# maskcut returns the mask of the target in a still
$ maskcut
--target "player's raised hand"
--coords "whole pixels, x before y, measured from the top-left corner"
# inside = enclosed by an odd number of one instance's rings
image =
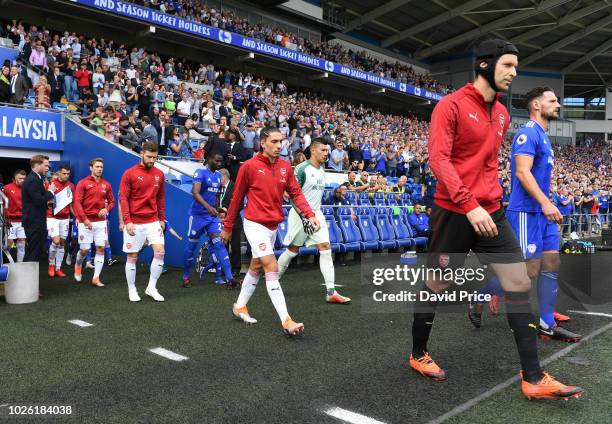
[[[224,244],[228,244],[230,242],[232,234],[231,232],[228,232],[224,230],[224,231],[221,232],[220,237]]]
[[[552,202],[548,201],[545,205],[542,206],[542,213],[546,216],[547,220],[555,222],[560,225],[563,221],[563,217],[559,210],[558,209]]]
[[[130,222],[126,226],[126,230],[129,235],[134,236],[135,236],[136,232],[135,229],[134,224]]]
[[[468,212],[466,215],[467,218],[472,225],[476,233],[480,236],[493,237],[498,235],[498,231],[496,225],[489,214],[485,209],[480,206]]]

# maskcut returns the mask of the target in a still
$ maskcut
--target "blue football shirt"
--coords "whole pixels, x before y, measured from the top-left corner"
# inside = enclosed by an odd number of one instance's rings
[[[527,155],[533,157],[533,163],[531,171],[539,187],[546,196],[550,197],[551,176],[554,163],[554,153],[549,139],[544,129],[536,121],[528,121],[516,134],[513,140],[511,155],[511,192],[508,210],[524,212],[541,212],[541,207],[537,201],[527,193],[516,176],[516,163],[515,159],[516,155]]]
[[[200,194],[207,203],[213,207],[215,207],[217,203],[217,198],[221,185],[221,173],[217,171],[212,172],[208,167],[204,167],[197,170],[194,175],[193,179],[193,183],[201,183]],[[190,208],[189,215],[200,215],[209,216],[208,211],[198,202],[194,199]]]

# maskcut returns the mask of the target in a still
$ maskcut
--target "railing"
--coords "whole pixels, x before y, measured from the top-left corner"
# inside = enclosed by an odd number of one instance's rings
[[[612,210],[608,210],[606,213],[586,214],[573,214],[565,216],[562,224],[561,225],[561,232],[562,236],[567,237],[572,233],[576,233],[577,237],[588,237],[601,235],[602,228],[610,228],[610,221],[612,218]]]

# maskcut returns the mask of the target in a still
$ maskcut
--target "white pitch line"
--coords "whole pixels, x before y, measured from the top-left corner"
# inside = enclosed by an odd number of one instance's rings
[[[340,284],[334,284],[334,287],[344,287],[344,285]],[[323,286],[327,286],[326,285],[325,283],[323,283],[319,285]]]
[[[175,361],[179,362],[182,361],[189,359],[188,357],[184,356],[163,348],[161,347],[157,347],[155,348],[149,349],[150,352],[166,358]]]
[[[385,424],[385,423],[363,415],[337,407],[331,407],[323,411],[323,412],[333,417],[352,424]]]
[[[7,403],[0,405],[0,408],[5,407],[10,405]]]
[[[94,325],[85,321],[77,319],[73,319],[75,320],[69,320],[68,322],[74,325],[81,327],[90,327]]]
[[[568,312],[585,315],[598,316],[607,317],[612,318],[612,314],[609,314],[597,312],[580,311],[572,310],[568,310]]]
[[[474,406],[481,401],[490,397],[500,391],[512,385],[520,380],[520,376],[517,375],[495,386],[489,390],[479,395],[456,407],[435,419],[428,422],[428,424],[439,424],[451,418],[464,412]],[[574,343],[541,361],[541,365],[544,366],[566,355],[587,341],[612,328],[612,322],[582,338],[580,342]]]

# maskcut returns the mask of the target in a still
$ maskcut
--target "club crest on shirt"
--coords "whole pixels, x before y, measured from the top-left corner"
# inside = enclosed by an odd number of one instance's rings
[[[258,246],[261,251],[265,251],[266,247],[266,244],[264,243],[260,243]]]
[[[281,168],[280,171],[281,176],[284,177],[286,176],[287,172],[288,171],[284,168]]]

